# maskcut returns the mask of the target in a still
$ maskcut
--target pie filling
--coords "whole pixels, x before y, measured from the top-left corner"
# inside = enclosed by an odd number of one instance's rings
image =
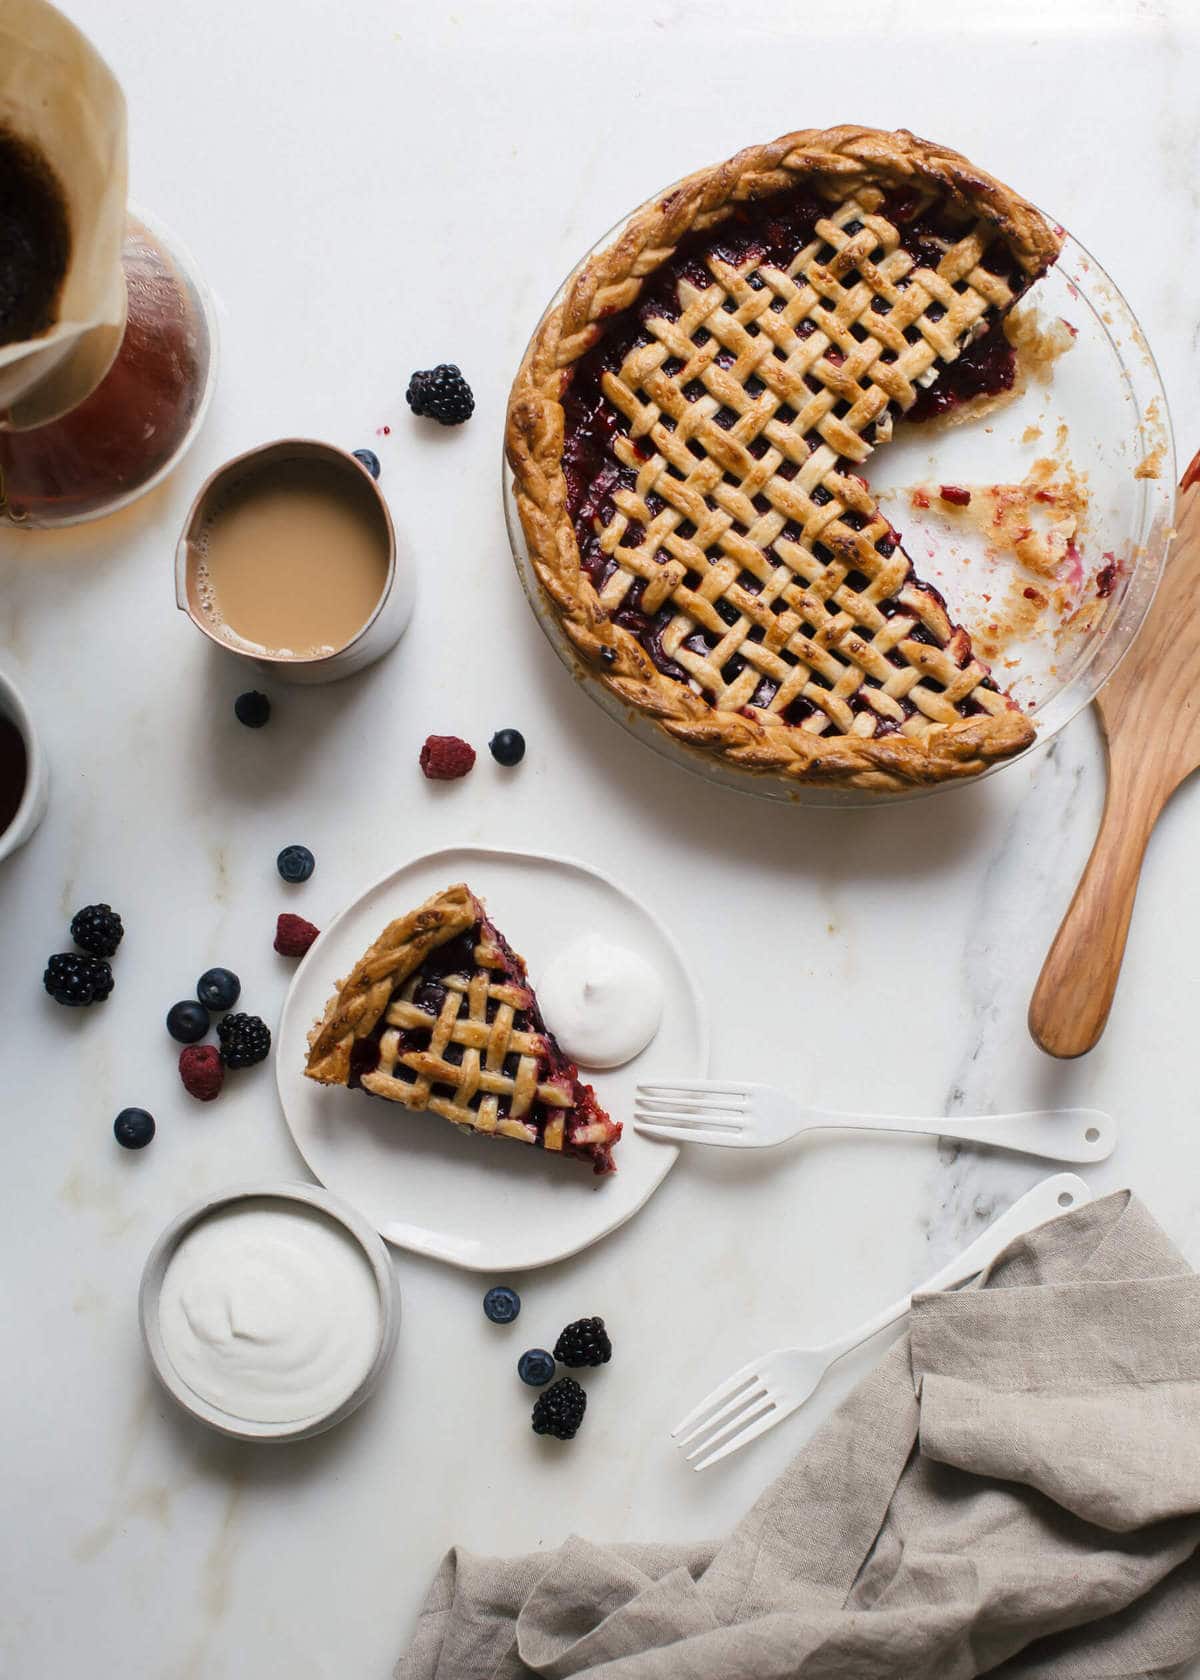
[[[562,469],[581,568],[610,624],[634,637],[659,673],[703,696],[714,709],[816,734],[920,736],[962,720],[1011,709],[936,588],[920,579],[857,470],[899,417],[919,421],[1014,384],[1015,359],[999,321],[1035,277],[1022,269],[995,228],[928,193],[871,189],[834,207],[795,189],[738,209],[717,228],[687,235],[645,283],[635,304],[602,323],[597,341],[564,375]]]
[[[419,965],[399,978],[384,1009],[368,1032],[352,1041],[345,1083],[417,1110],[428,1110],[477,1133],[508,1138],[590,1161],[596,1174],[613,1171],[612,1148],[623,1130],[601,1107],[591,1086],[582,1083],[578,1069],[546,1028],[522,958],[511,949],[475,899],[476,923],[433,947]]]

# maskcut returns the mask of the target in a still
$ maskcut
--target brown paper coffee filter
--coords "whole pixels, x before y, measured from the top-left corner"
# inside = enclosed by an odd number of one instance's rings
[[[23,429],[48,422],[76,406],[100,381],[120,346],[125,320],[126,299],[121,257],[126,201],[126,120],[123,94],[113,74],[83,35],[46,0],[0,0],[0,125],[41,153],[56,175],[68,205],[70,252],[53,325],[39,337],[0,346],[0,428]]]

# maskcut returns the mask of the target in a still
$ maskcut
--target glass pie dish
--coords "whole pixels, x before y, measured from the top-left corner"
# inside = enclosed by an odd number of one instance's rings
[[[928,424],[898,421],[893,440],[870,459],[865,475],[922,576],[941,591],[1006,690],[1034,721],[1038,732],[1027,752],[1047,743],[1096,695],[1132,642],[1154,596],[1166,555],[1174,511],[1175,463],[1165,395],[1148,345],[1127,302],[1099,264],[1068,234],[1060,257],[1018,307],[1025,329],[1017,394],[970,420],[962,414]],[[862,805],[934,791],[932,785],[888,793],[817,785],[747,770],[693,749],[626,705],[584,664],[544,599],[529,558],[506,462],[502,469],[506,518],[514,562],[530,603],[558,656],[594,700],[633,736],[673,762],[721,784],[765,797],[808,805]],[[1076,524],[1059,526],[1056,563],[1031,571],[1013,537],[1029,536],[1013,519],[1013,508],[1024,507],[1039,534],[1066,510]],[[628,217],[595,245],[584,261],[621,235]],[[967,486],[974,511],[959,506]],[[565,281],[545,313],[562,299]]]

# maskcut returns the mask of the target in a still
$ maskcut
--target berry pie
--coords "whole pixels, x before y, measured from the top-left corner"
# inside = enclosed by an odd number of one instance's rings
[[[621,1133],[545,1026],[523,962],[489,920],[481,902],[461,883],[438,893],[419,908],[392,922],[340,986],[310,1035],[306,1074],[320,1083],[357,1087],[414,1110],[427,1110],[477,1134],[508,1138],[590,1162],[596,1174],[613,1171],[612,1150]]]
[[[795,133],[691,176],[635,214],[614,243],[574,272],[531,343],[510,396],[506,445],[531,561],[552,611],[590,672],[679,741],[754,773],[885,791],[975,774],[1031,742],[1033,724],[997,686],[936,588],[922,581],[860,472],[898,420],[918,421],[1013,387],[1015,358],[1001,322],[1018,298],[1055,261],[1063,236],[1037,210],[956,153],[908,134],[847,127]]]

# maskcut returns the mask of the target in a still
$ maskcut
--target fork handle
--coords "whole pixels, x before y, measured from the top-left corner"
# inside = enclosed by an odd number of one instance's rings
[[[1059,1162],[1088,1163],[1106,1159],[1113,1151],[1116,1140],[1116,1125],[1108,1114],[1091,1108],[1071,1108],[1049,1111],[1033,1111],[996,1115],[927,1119],[901,1116],[865,1115],[806,1109],[803,1129],[858,1130],[939,1136],[974,1143],[982,1143]]]
[[[987,1267],[1015,1238],[1056,1217],[1091,1200],[1091,1189],[1076,1175],[1065,1173],[1047,1177],[1015,1202],[963,1251],[910,1293],[830,1345],[831,1363],[905,1316],[911,1308],[914,1294],[936,1292],[964,1282]]]

